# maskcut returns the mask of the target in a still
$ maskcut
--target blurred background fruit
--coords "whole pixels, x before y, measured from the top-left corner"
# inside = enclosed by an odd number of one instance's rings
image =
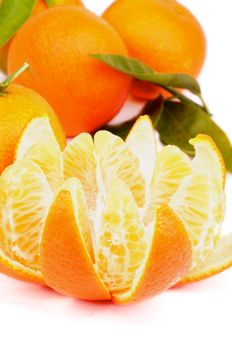
[[[8,59],[8,72],[10,73],[24,62],[28,62],[30,66],[29,70],[18,78],[17,82],[38,92],[51,104],[61,121],[67,136],[72,136],[84,131],[90,132],[100,127],[113,118],[123,105],[128,95],[131,84],[131,78],[90,57],[90,53],[103,53],[127,55],[127,50],[122,40],[116,31],[106,21],[81,7],[67,6],[56,6],[27,21],[15,36],[10,47]]]
[[[4,72],[6,71],[7,61],[7,57],[10,44],[10,42],[0,49],[0,71]],[[33,11],[32,16],[33,16],[47,9],[48,7],[44,0],[37,0]],[[79,0],[54,0],[53,3],[53,5],[83,5],[81,1]],[[0,0],[0,5],[1,7],[1,2],[4,0]]]
[[[185,73],[197,77],[200,72],[204,62],[206,54],[206,39],[202,28],[197,20],[189,10],[174,0],[117,0],[106,10],[103,16],[118,32],[126,44],[130,55],[139,59],[150,66],[158,72]],[[159,94],[159,89],[153,85],[145,82],[135,81],[132,87],[132,94],[137,97],[148,99],[153,98]]]
[[[53,110],[45,100],[37,93],[25,87],[13,84],[8,87],[4,94],[0,94],[0,109],[1,113],[0,126],[1,143],[0,144],[0,173],[10,164],[13,162],[14,158],[15,148],[23,131],[32,119],[40,117],[48,116],[57,139],[62,149],[65,147],[66,143],[65,136],[59,121]]]

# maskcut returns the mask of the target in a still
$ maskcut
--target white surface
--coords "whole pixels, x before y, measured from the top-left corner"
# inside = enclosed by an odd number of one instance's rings
[[[0,347],[7,350],[16,349],[33,350],[45,348],[56,349],[132,349],[155,349],[159,350],[172,348],[177,349],[219,349],[227,350],[232,348],[231,326],[232,302],[232,269],[208,280],[182,288],[171,290],[159,296],[136,305],[120,307],[107,303],[96,303],[82,302],[61,296],[46,288],[19,282],[0,275]],[[218,1],[206,0],[180,0],[194,12],[202,23],[208,38],[208,57],[204,70],[200,79],[205,98],[214,114],[216,119],[232,139],[231,87],[232,71],[231,64],[232,60],[231,41],[232,24],[231,17],[231,1],[225,0]],[[232,182],[230,178],[227,185],[228,207],[223,232],[228,233],[231,229],[232,204],[231,200]],[[99,13],[111,2],[107,0],[85,0],[86,6]]]

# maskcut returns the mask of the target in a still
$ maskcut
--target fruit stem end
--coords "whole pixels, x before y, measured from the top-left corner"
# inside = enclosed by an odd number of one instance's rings
[[[10,75],[2,82],[0,84],[0,96],[2,96],[6,94],[6,89],[12,84],[14,80],[27,70],[29,68],[29,64],[28,63],[24,63],[23,65]]]

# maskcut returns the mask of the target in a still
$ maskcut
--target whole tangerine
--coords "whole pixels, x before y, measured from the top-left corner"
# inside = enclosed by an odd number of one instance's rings
[[[120,109],[128,96],[131,84],[131,78],[98,61],[89,54],[100,53],[128,55],[127,49],[117,32],[103,19],[82,7],[74,6],[58,6],[49,9],[27,21],[19,31],[13,40],[9,51],[8,64],[8,73],[13,71],[24,62],[28,62],[30,66],[29,70],[18,78],[17,82],[38,92],[51,104],[61,121],[67,136],[73,136],[83,131],[90,132],[100,127],[113,118]]]
[[[185,73],[197,78],[200,72],[204,62],[206,54],[206,39],[202,28],[198,21],[188,9],[174,0],[117,0],[106,10],[103,16],[118,32],[126,44],[130,55],[142,61],[158,72],[177,73]],[[149,83],[140,82],[136,80],[133,84],[132,89],[132,94],[137,97],[148,99],[156,97],[159,93],[159,88]]]

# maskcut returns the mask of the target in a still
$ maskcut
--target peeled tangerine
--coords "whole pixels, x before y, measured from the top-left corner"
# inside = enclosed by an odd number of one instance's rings
[[[89,300],[112,300],[117,303],[124,304],[157,294],[179,283],[190,282],[208,277],[232,265],[232,235],[220,237],[221,226],[225,210],[224,184],[225,180],[225,168],[221,154],[212,139],[205,135],[199,135],[190,141],[196,152],[193,161],[176,146],[166,145],[158,154],[152,125],[148,116],[142,116],[137,120],[125,142],[120,138],[106,131],[98,131],[93,138],[88,133],[83,133],[74,138],[62,153],[53,133],[47,117],[34,119],[26,128],[16,149],[15,162],[4,171],[0,180],[0,237],[1,241],[0,260],[0,271],[14,277],[46,284],[62,294]]]

